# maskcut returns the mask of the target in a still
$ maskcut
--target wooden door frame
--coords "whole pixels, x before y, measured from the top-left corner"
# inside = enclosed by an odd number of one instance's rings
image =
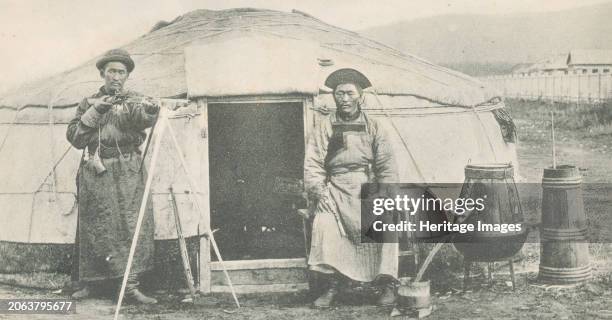
[[[222,263],[218,261],[211,261],[211,256],[209,239],[201,236],[200,241],[199,267],[200,291],[204,293],[217,292],[228,292],[228,286],[211,286],[212,273],[221,271],[224,267],[228,271],[237,270],[291,269],[289,268],[303,269],[306,273],[307,265],[307,258],[239,260],[226,261]],[[250,95],[248,96],[204,97],[196,99],[199,111],[203,114],[202,136],[208,139],[208,105],[212,104],[283,103],[293,103],[298,102],[302,104],[302,108],[304,147],[306,147],[308,134],[314,120],[313,109],[314,97],[307,95],[266,95],[256,96]],[[306,283],[291,283],[287,284],[234,285],[238,293],[263,292],[277,292],[303,290],[308,288]],[[209,146],[206,142],[206,150],[203,151],[201,183],[205,184],[206,198],[203,200],[207,202],[205,211],[200,218],[200,224],[210,230],[210,211]]]

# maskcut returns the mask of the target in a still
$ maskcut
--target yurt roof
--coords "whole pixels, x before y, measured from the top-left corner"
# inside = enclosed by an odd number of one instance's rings
[[[256,9],[196,10],[183,15],[168,23],[158,23],[151,31],[123,47],[131,53],[137,65],[128,82],[128,87],[147,95],[159,97],[248,95],[257,94],[288,94],[292,93],[317,94],[326,75],[341,67],[352,67],[360,70],[370,78],[377,94],[395,96],[410,96],[452,106],[472,106],[485,103],[497,97],[497,93],[477,80],[457,72],[438,66],[420,58],[401,52],[352,32],[325,23],[307,14],[296,11],[292,13]],[[20,109],[26,106],[71,106],[97,91],[102,82],[95,66],[96,58],[63,73],[24,85],[0,98],[0,107]],[[248,72],[258,64],[248,62],[267,56],[278,48],[277,56],[290,55],[287,59],[269,58],[266,63],[274,65],[279,72],[266,73]],[[267,39],[264,46],[252,38]],[[229,52],[235,43],[240,52]],[[230,60],[240,56],[247,56],[238,61]],[[249,43],[259,47],[250,50]],[[190,62],[189,55],[197,57]],[[234,66],[228,70],[221,67]],[[198,52],[202,53],[198,61]]]

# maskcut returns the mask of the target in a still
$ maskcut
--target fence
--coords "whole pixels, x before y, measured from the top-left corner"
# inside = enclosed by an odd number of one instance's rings
[[[604,102],[612,98],[612,74],[604,73],[606,74],[579,74],[557,75],[545,75],[527,76],[513,75],[493,76],[481,78],[482,81],[496,88],[503,93],[504,97],[513,98],[520,98],[528,100],[546,100],[560,102],[590,103],[595,104]]]

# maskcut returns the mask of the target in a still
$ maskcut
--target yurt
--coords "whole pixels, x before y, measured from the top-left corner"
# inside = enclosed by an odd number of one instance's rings
[[[177,232],[168,199],[170,186],[174,190],[185,236],[191,245],[192,260],[202,292],[227,292],[228,286],[221,270],[226,267],[238,292],[295,290],[306,287],[307,224],[296,212],[308,205],[302,197],[305,142],[313,125],[335,108],[331,91],[322,84],[330,73],[341,68],[356,68],[371,80],[373,87],[365,91],[368,115],[379,119],[390,134],[397,157],[402,182],[463,182],[465,165],[469,163],[517,163],[513,125],[503,110],[504,105],[498,94],[475,79],[407,54],[297,11],[291,13],[256,9],[234,9],[218,11],[197,10],[178,17],[171,22],[160,22],[151,31],[123,47],[131,53],[137,65],[125,87],[152,97],[189,100],[189,106],[168,113],[168,117],[180,149],[175,147],[167,129],[161,139],[160,158],[155,168],[146,168],[153,177],[152,192],[156,223],[157,255],[162,262],[176,245]],[[0,273],[34,271],[69,272],[78,216],[75,178],[82,151],[72,148],[65,138],[66,127],[80,101],[96,92],[103,83],[95,67],[95,58],[66,72],[27,84],[0,97]],[[212,229],[225,262],[220,264],[203,232]],[[202,208],[198,211],[192,200],[194,195],[201,200]],[[186,171],[177,153],[179,149],[187,163]],[[196,190],[189,185],[190,177],[198,184]]]

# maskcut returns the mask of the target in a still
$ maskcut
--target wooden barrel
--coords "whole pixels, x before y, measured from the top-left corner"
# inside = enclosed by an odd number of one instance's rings
[[[456,223],[474,224],[475,231],[456,235],[454,242],[455,248],[463,254],[466,260],[475,261],[496,261],[509,258],[516,254],[522,247],[527,235],[526,227],[522,225],[524,220],[517,188],[514,181],[514,171],[512,164],[484,164],[480,165],[466,165],[465,170],[465,180],[459,198],[484,199],[484,208],[481,212],[475,210],[462,216],[458,216]],[[507,232],[479,230],[477,225],[501,225],[520,224],[520,230],[505,230]]]
[[[589,251],[587,237],[587,222],[584,207],[580,176],[576,167],[565,165],[555,169],[549,168],[544,170],[542,185],[543,190],[542,205],[542,219],[540,231],[541,247],[539,274],[539,279],[544,282],[559,284],[567,284],[578,283],[588,280],[591,276],[591,269],[589,261]]]

